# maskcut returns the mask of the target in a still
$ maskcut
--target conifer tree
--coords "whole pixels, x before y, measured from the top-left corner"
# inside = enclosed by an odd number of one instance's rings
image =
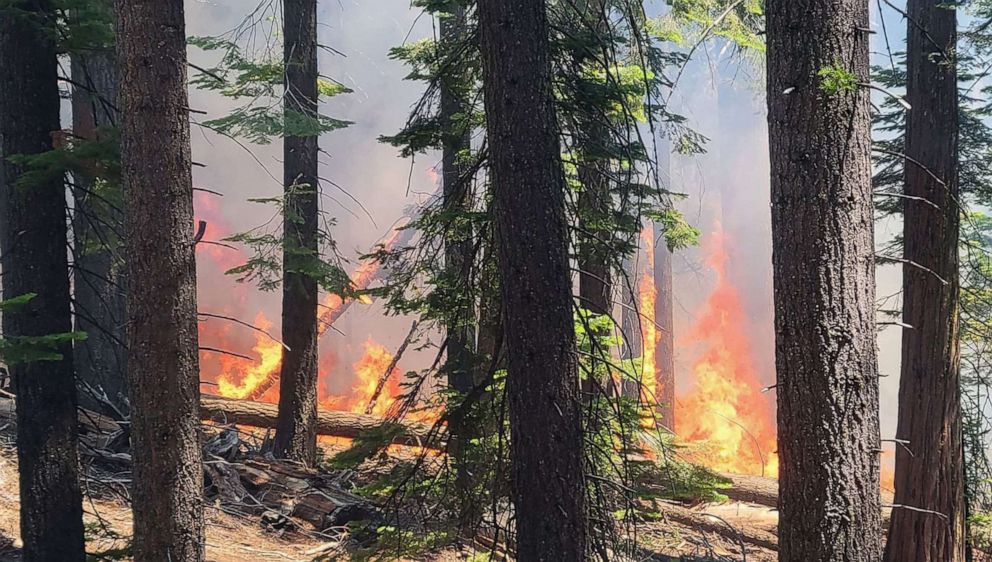
[[[957,68],[957,20],[955,7],[937,0],[909,0],[907,10],[906,98],[911,108],[906,113],[903,207],[903,315],[902,354],[896,439],[905,445],[896,448],[895,504],[908,507],[893,510],[884,560],[892,562],[904,560],[962,562],[965,554],[964,459],[962,432],[958,313],[959,289],[959,232],[961,194],[958,169],[959,103]]]
[[[569,275],[564,197],[565,186],[551,77],[551,60],[547,6],[543,0],[483,0],[478,6],[488,138],[490,145],[494,214],[501,278],[508,374],[507,387],[511,433],[513,503],[515,508],[517,558],[524,562],[547,560],[577,562],[585,559],[587,540],[581,414]]]
[[[284,351],[280,373],[279,412],[273,449],[276,455],[309,464],[316,462],[317,358],[317,314],[318,282],[313,268],[318,254],[318,137],[314,135],[297,136],[287,131],[284,137],[284,207],[282,340],[288,348]],[[284,109],[286,127],[293,121],[287,116],[295,114],[316,120],[318,115],[317,37],[317,0],[284,0],[283,7],[285,84]]]
[[[200,440],[198,350],[192,183],[184,8],[182,0],[120,0],[117,5],[117,38],[120,84],[122,186],[125,196],[126,231],[125,254],[129,277],[128,314],[129,381],[133,470],[133,547],[135,560],[159,562],[200,562],[204,557],[203,476]]]
[[[779,559],[783,561],[826,562],[877,562],[881,556],[880,540],[878,371],[876,349],[874,255],[869,91],[862,86],[869,80],[869,8],[867,0],[768,0],[767,5],[767,89],[771,183],[778,412],[779,494]]]
[[[74,242],[73,295],[76,328],[89,334],[86,340],[75,347],[75,367],[80,387],[80,402],[84,407],[119,418],[127,417],[125,322],[125,278],[121,259],[122,207],[117,178],[108,178],[94,161],[84,169],[75,170],[72,177],[74,208],[72,229]],[[116,134],[119,123],[118,100],[118,72],[112,37],[114,3],[107,0],[95,0],[87,6],[88,10],[72,14],[69,32],[75,27],[89,26],[107,34],[97,33],[90,44],[77,46],[70,55],[72,82],[72,133],[75,144],[105,142]]]
[[[20,501],[21,558],[27,562],[81,562],[85,560],[81,496],[78,478],[76,393],[73,375],[65,189],[61,174],[33,175],[25,159],[52,151],[53,137],[60,128],[60,104],[57,51],[54,38],[55,5],[41,0],[0,7],[0,136],[0,258],[2,265],[2,334],[0,354],[9,367],[15,394]]]

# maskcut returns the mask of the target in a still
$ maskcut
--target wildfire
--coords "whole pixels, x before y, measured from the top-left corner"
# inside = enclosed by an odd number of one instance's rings
[[[252,393],[261,383],[278,374],[282,358],[282,345],[262,333],[255,333],[256,340],[252,350],[257,356],[258,360],[243,370],[239,377],[226,370],[217,380],[219,394],[225,397],[243,399],[249,397]],[[272,325],[262,312],[256,316],[254,326],[266,331],[270,330]]]
[[[660,340],[655,315],[657,298],[658,294],[654,276],[654,232],[653,225],[649,223],[641,230],[641,241],[644,254],[638,284],[639,301],[640,327],[643,339],[642,346],[642,375],[641,386],[642,402],[646,404],[653,404],[657,402],[657,363],[656,354],[657,346]]]
[[[700,443],[699,460],[714,470],[743,474],[777,476],[776,434],[772,405],[768,397],[761,392],[762,385],[756,375],[746,331],[748,324],[743,309],[739,292],[728,277],[726,267],[728,259],[725,237],[719,227],[708,241],[707,263],[716,275],[717,283],[703,307],[703,311],[696,324],[687,335],[690,341],[706,343],[706,347],[693,367],[695,387],[691,393],[682,397],[677,406],[680,434],[684,439]]]
[[[377,416],[385,416],[400,392],[399,385],[399,371],[394,365],[390,373],[386,372],[392,363],[394,357],[385,346],[369,338],[364,344],[364,355],[352,365],[355,381],[351,394],[345,401],[341,408],[356,413],[365,413],[373,397],[377,398],[371,413]],[[376,391],[379,386],[380,379],[384,376],[388,377],[384,386],[381,390],[381,396],[376,396]]]

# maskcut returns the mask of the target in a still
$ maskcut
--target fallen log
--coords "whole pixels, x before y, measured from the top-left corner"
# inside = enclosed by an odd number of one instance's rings
[[[751,503],[773,508],[777,508],[778,492],[778,483],[776,479],[765,477],[730,474],[720,474],[732,481],[732,488],[719,491],[735,502]]]
[[[778,494],[779,488],[777,479],[773,478],[732,474],[720,474],[732,482],[732,487],[726,490],[719,491],[733,501],[756,504],[777,509]],[[883,490],[881,494],[882,505],[891,505],[893,501],[893,493]]]
[[[354,438],[366,432],[391,425],[400,432],[392,441],[397,444],[417,446],[429,446],[430,427],[423,424],[407,422],[400,423],[386,421],[378,416],[335,411],[317,410],[317,435]],[[275,428],[278,410],[276,404],[230,399],[204,394],[201,398],[201,419],[220,423],[244,425],[260,428]]]

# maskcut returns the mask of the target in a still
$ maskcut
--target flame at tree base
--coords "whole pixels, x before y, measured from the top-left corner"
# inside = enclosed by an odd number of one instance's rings
[[[778,460],[776,453],[776,433],[773,403],[761,390],[762,386],[755,372],[752,354],[746,332],[748,325],[739,292],[728,277],[726,268],[728,259],[725,236],[719,226],[709,238],[707,245],[707,263],[716,275],[716,285],[703,306],[697,321],[688,334],[688,343],[705,343],[704,350],[693,366],[694,390],[680,398],[676,408],[678,432],[682,438],[693,443],[691,457],[715,471],[750,475],[777,476]]]

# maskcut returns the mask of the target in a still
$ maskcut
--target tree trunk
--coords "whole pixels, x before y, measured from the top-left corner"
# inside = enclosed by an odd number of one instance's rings
[[[471,232],[457,226],[461,221],[455,221],[445,229],[445,264],[447,281],[458,289],[454,292],[460,297],[446,319],[447,355],[445,366],[449,388],[463,396],[469,394],[476,384],[473,375],[479,371],[472,365],[475,348],[475,328],[472,283],[473,242]],[[469,179],[465,177],[466,168],[460,161],[471,148],[471,129],[463,115],[468,109],[463,93],[456,88],[457,77],[442,76],[440,87],[440,119],[444,129],[442,157],[442,182],[444,209],[451,214],[470,211]],[[477,422],[469,416],[461,416],[449,425],[450,450],[456,470],[456,485],[458,498],[459,524],[463,531],[471,532],[482,519],[482,507],[473,495],[473,468],[466,452],[466,445],[473,437],[473,427]],[[440,19],[440,39],[443,44],[455,44],[465,40],[465,7],[453,5],[451,14]]]
[[[60,129],[56,47],[48,30],[41,27],[56,16],[49,2],[33,1],[17,5],[27,18],[0,10],[0,134],[0,204],[0,246],[3,298],[9,299],[32,292],[38,295],[22,309],[9,311],[2,316],[4,338],[37,337],[69,332],[71,327],[68,275],[65,186],[60,176],[29,184],[21,183],[26,167],[5,158],[10,156],[40,154],[53,149],[52,134]],[[19,468],[21,536],[24,544],[21,558],[27,562],[84,561],[81,493],[78,480],[76,401],[71,344],[59,345],[60,360],[8,365],[17,397],[17,448]]]
[[[311,465],[316,462],[317,358],[317,322],[318,290],[317,281],[312,272],[318,255],[318,136],[295,137],[287,135],[284,139],[284,177],[286,213],[284,221],[282,340],[290,348],[284,351],[280,374],[279,419],[273,446],[275,455]],[[302,114],[315,119],[317,112],[316,0],[285,0],[283,4],[285,84],[285,112]]]
[[[767,83],[772,211],[780,477],[780,560],[791,562],[874,562],[881,558],[880,538],[878,376],[874,300],[873,206],[871,185],[869,89],[854,84],[830,91],[822,72],[861,84],[869,82],[869,9],[867,0],[770,0],[767,4]]]
[[[613,207],[610,189],[609,161],[610,127],[598,91],[587,84],[589,77],[580,70],[591,66],[597,71],[608,73],[610,50],[605,46],[598,48],[593,44],[606,42],[609,29],[606,9],[603,0],[581,0],[574,5],[575,35],[581,38],[597,33],[586,42],[580,40],[571,55],[576,77],[577,129],[574,133],[576,147],[577,175],[581,188],[578,198],[578,231],[579,305],[595,316],[612,314],[612,269],[610,263],[609,234],[602,227],[608,220]],[[605,380],[596,381],[593,376],[584,376],[581,385],[583,400],[590,405],[609,381]],[[590,374],[603,370],[601,359],[609,357],[610,351],[597,343],[593,345]],[[594,336],[608,337],[609,333],[600,332]],[[590,413],[590,417],[597,417],[597,413]]]
[[[442,156],[442,175],[444,206],[449,212],[464,212],[469,210],[469,182],[463,178],[465,166],[460,164],[461,153],[470,149],[470,128],[457,120],[457,116],[467,111],[464,95],[442,76],[440,91],[440,118],[445,128]],[[447,323],[447,357],[446,366],[450,387],[461,393],[467,393],[473,388],[470,364],[475,340],[474,313],[470,302],[463,306],[459,306]],[[471,234],[450,226],[446,229],[445,250],[445,264],[450,282],[460,289],[459,293],[463,295],[470,292],[473,245]],[[449,17],[440,18],[441,42],[455,43],[464,39],[465,27],[465,8],[456,5]]]
[[[659,422],[671,432],[675,433],[675,387],[674,338],[674,323],[672,269],[672,254],[664,239],[658,240],[658,234],[662,232],[660,225],[655,225],[656,238],[654,254],[654,276],[657,292],[655,303],[655,320],[658,331],[658,341],[655,354],[657,366],[656,393]]]
[[[624,338],[624,343],[621,353],[622,359],[633,359],[641,356],[643,347],[642,340],[641,319],[639,315],[638,289],[639,281],[637,267],[637,255],[627,257],[624,263],[623,290],[623,307],[621,315],[621,327]],[[640,381],[632,379],[624,380],[621,386],[622,395],[633,400],[639,400],[641,395]]]
[[[73,219],[74,255],[73,285],[76,329],[88,333],[87,339],[75,346],[75,370],[80,384],[79,397],[81,406],[119,418],[127,416],[126,355],[124,327],[126,315],[124,266],[121,259],[119,234],[123,231],[123,216],[121,208],[113,203],[119,199],[94,193],[94,177],[84,172],[73,176],[74,215]],[[118,126],[118,74],[116,56],[110,46],[106,51],[94,50],[71,54],[72,90],[73,134],[79,139],[96,140],[99,129]],[[106,8],[109,14],[114,8],[108,0]]]
[[[122,176],[126,213],[126,258],[129,279],[128,308],[129,385],[132,414],[134,558],[141,561],[198,562],[204,558],[202,495],[203,482],[199,441],[199,403],[196,296],[190,141],[186,79],[186,40],[182,0],[119,0],[117,42],[120,73]]]
[[[908,442],[907,447],[896,447],[895,504],[934,511],[944,516],[907,509],[894,508],[885,554],[886,561],[963,562],[965,555],[963,438],[961,421],[958,322],[958,279],[959,191],[957,166],[958,152],[958,101],[956,57],[956,10],[941,0],[909,0],[907,7],[907,100],[912,107],[906,118],[904,194],[924,200],[906,200],[903,204],[904,225],[903,322],[913,327],[903,329],[897,437]]]
[[[564,210],[565,188],[550,72],[549,33],[546,2],[539,0],[483,0],[478,6],[483,60],[484,89],[494,197],[493,205],[500,267],[508,366],[507,394],[509,400],[513,493],[516,523],[517,558],[522,562],[549,560],[568,562],[585,560],[587,534],[581,415],[567,247],[568,236]]]

